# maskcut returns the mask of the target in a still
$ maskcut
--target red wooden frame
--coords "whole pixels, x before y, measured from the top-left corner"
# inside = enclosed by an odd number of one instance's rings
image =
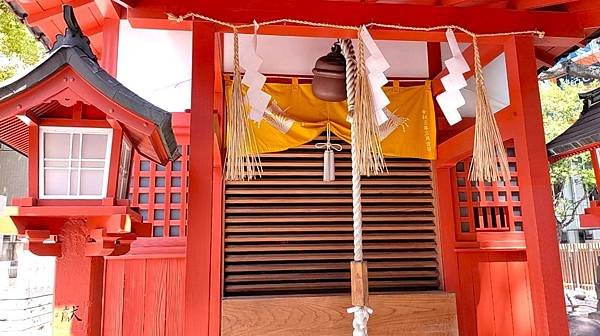
[[[478,311],[496,303],[490,302],[479,302],[475,308],[472,303],[474,288],[467,287],[462,280],[473,276],[467,267],[480,267],[481,258],[466,255],[481,255],[483,250],[500,251],[512,255],[507,259],[519,264],[523,257],[515,255],[520,250],[525,252],[527,286],[531,299],[530,311],[534,321],[531,325],[520,324],[520,329],[540,335],[564,335],[568,334],[562,290],[561,271],[554,222],[550,186],[537,83],[533,42],[531,37],[513,37],[504,45],[508,76],[511,105],[495,114],[504,141],[513,139],[516,154],[523,232],[477,232],[476,241],[461,242],[456,233],[456,210],[446,202],[439,202],[440,225],[440,241],[444,278],[444,290],[456,292],[460,332],[468,335],[506,332],[487,328],[491,315],[481,321],[477,315]],[[451,187],[457,177],[452,177],[452,170],[457,162],[469,156],[472,150],[474,127],[472,126],[438,145],[438,159],[436,163],[437,191],[440,199],[454,198],[456,190]],[[492,238],[484,235],[521,243],[500,246],[481,244],[482,239]],[[520,266],[508,266],[519,274],[524,273]],[[511,308],[523,310],[523,307],[514,306]]]
[[[173,113],[173,126],[176,138],[180,148],[181,157],[177,161],[169,163],[165,166],[158,165],[136,154],[133,160],[129,196],[132,206],[139,208],[145,222],[151,223],[153,227],[152,236],[157,237],[183,237],[187,235],[187,225],[189,170],[189,113]],[[155,210],[160,216],[155,216]],[[161,186],[157,186],[157,182],[160,182]]]
[[[212,238],[212,232],[221,226],[214,222],[213,190],[214,186],[213,165],[215,158],[213,152],[215,136],[213,111],[214,107],[215,76],[214,72],[215,46],[215,32],[214,25],[200,22],[194,22],[192,40],[192,59],[196,60],[192,63],[192,93],[190,131],[190,155],[202,159],[190,161],[190,172],[189,203],[194,205],[188,208],[188,219],[190,224],[188,228],[188,241],[193,243],[187,244],[186,255],[186,268],[185,335],[213,335],[215,324],[220,326],[220,312],[213,312],[215,305],[220,306],[220,297],[211,296],[211,289],[218,284],[211,284],[212,259],[211,254],[214,242]],[[219,316],[219,320],[213,319],[215,315]]]
[[[329,22],[335,19],[335,24],[346,25],[358,25],[374,21],[391,24],[401,23],[408,26],[435,26],[443,24],[451,24],[463,26],[477,33],[537,29],[545,31],[549,41],[554,37],[581,39],[584,34],[578,25],[556,25],[556,22],[578,22],[578,15],[571,13],[518,11],[495,8],[473,7],[454,7],[380,3],[340,2],[316,0],[304,1],[300,7],[297,2],[292,0],[276,1],[263,1],[260,6],[240,0],[231,0],[224,3],[204,2],[193,2],[175,3],[165,0],[137,0],[134,8],[128,10],[127,17],[134,27],[162,29],[191,29],[191,21],[177,24],[169,21],[163,13],[167,12],[180,15],[192,12],[201,13],[227,22],[238,23],[248,23],[254,20],[261,21],[289,17],[292,12],[294,19],[324,22]],[[394,35],[392,39],[407,40],[446,41],[443,32],[423,32],[395,31],[382,29]],[[307,27],[296,28],[313,37],[319,34],[335,35],[335,37],[345,37],[348,31]],[[279,35],[294,35],[294,25],[261,27],[261,33],[269,32]],[[460,33],[456,38],[469,43],[471,39]]]
[[[557,240],[550,181],[537,77],[535,53],[532,37],[519,36],[510,38],[505,46],[505,50],[510,101],[515,113],[515,126],[517,134],[514,139],[517,152],[517,163],[519,167],[519,180],[526,246],[527,262],[531,285],[531,293],[536,333],[540,335],[567,335],[568,331],[563,292],[561,271]]]

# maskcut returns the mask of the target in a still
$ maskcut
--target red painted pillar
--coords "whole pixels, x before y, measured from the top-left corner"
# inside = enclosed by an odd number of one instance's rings
[[[596,189],[600,189],[600,164],[598,154],[598,149],[594,148],[589,151],[591,158],[594,173],[596,185]]]
[[[104,265],[104,257],[84,257],[85,234],[78,229],[84,224],[76,220],[66,223],[65,235],[62,239],[62,257],[57,258],[56,266],[53,321],[53,336],[100,336],[102,328],[102,308]]]
[[[103,69],[113,76],[116,76],[117,68],[118,53],[119,35],[120,21],[121,20],[117,19],[108,18],[104,20],[102,36],[103,40],[102,49],[102,54],[100,58],[100,63]]]
[[[210,311],[211,304],[210,297],[211,275],[211,240],[213,213],[213,165],[214,131],[213,126],[215,34],[214,25],[195,21],[193,27],[191,118],[190,125],[190,157],[188,215],[188,225],[186,255],[185,312],[185,336],[204,336],[209,335]]]
[[[470,303],[464,300],[460,288],[459,260],[456,251],[456,241],[453,196],[451,170],[451,165],[446,162],[441,162],[438,160],[434,162],[437,199],[436,207],[438,210],[438,234],[441,266],[443,277],[443,290],[447,292],[456,293],[458,322],[460,331],[464,333],[471,332],[475,327],[475,316],[471,316],[468,307]]]
[[[568,335],[566,313],[563,292],[560,262],[550,182],[548,161],[546,151],[537,76],[536,60],[532,36],[518,36],[509,38],[505,46],[505,50],[510,99],[515,116],[514,126],[517,130],[514,138],[519,176],[519,181],[526,246],[527,263],[531,284],[531,292],[536,335]]]

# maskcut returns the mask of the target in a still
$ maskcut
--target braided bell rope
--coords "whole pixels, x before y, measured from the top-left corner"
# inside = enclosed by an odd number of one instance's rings
[[[357,133],[354,129],[355,123],[351,122],[351,150],[352,172],[352,190],[353,212],[353,231],[354,261],[363,261],[363,246],[362,223],[361,188],[361,176],[357,158],[356,139]],[[347,101],[349,116],[352,116],[354,111],[355,95],[355,84],[358,70],[354,48],[350,39],[343,39],[340,44],[342,53],[346,60],[346,77]],[[373,311],[370,307],[362,306],[354,306],[347,309],[347,312],[353,314],[353,336],[368,336],[368,331],[367,326],[369,318]]]
[[[353,230],[354,252],[354,261],[363,261],[362,231],[362,218],[361,195],[361,180],[360,171],[357,158],[358,152],[355,145],[356,141],[357,133],[355,129],[355,123],[351,122],[351,150],[352,172],[352,189],[353,211]],[[357,73],[356,59],[354,50],[351,39],[344,39],[340,45],[343,54],[346,60],[346,74],[347,102],[349,115],[352,115],[354,111],[355,95],[355,84]]]
[[[340,46],[342,51],[342,55],[345,57],[346,63],[346,81],[347,101],[349,116],[350,119],[354,111],[355,95],[355,83],[357,75],[357,63],[354,48],[351,39],[344,39],[340,41]]]

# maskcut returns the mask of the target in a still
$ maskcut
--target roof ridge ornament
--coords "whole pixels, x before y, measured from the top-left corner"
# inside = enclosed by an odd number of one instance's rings
[[[63,47],[75,47],[83,51],[86,56],[95,61],[97,61],[97,57],[93,52],[90,45],[90,41],[88,37],[84,35],[78,23],[72,5],[63,5],[63,17],[67,27],[66,28],[64,34],[60,34],[56,35],[56,40],[50,52],[53,52]]]

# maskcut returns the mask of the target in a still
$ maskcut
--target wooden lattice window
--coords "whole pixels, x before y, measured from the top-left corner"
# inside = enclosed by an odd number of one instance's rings
[[[323,182],[323,149],[316,149],[313,142],[283,152],[260,155],[264,171],[261,178],[251,181],[227,182],[225,190],[224,276],[224,297],[264,295],[316,294],[348,293],[350,289],[349,262],[352,258],[352,222],[351,167],[349,145],[345,144],[342,151],[335,153],[336,178],[335,182]],[[369,284],[371,292],[391,292],[411,290],[434,290],[439,288],[431,162],[427,160],[386,158],[389,174],[363,179],[362,199],[365,259],[369,262]]]
[[[189,144],[184,144],[179,146],[182,155],[177,161],[171,162],[164,166],[158,165],[136,154],[133,161],[129,195],[132,205],[139,208],[145,222],[151,223],[153,227],[152,232],[154,237],[177,237],[186,235],[188,186],[189,186],[188,174],[189,164]]]
[[[456,230],[458,239],[473,240],[476,232],[523,231],[523,224],[521,210],[518,170],[514,145],[512,141],[505,143],[511,176],[510,181],[484,182],[474,182],[469,180],[470,157],[458,162],[452,170],[455,193],[454,197]]]

